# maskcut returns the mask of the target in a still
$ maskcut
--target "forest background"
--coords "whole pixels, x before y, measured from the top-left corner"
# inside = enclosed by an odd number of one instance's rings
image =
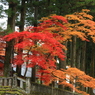
[[[42,17],[46,17],[52,14],[60,15],[65,17],[70,14],[70,15],[73,14],[73,16],[75,12],[81,12],[82,9],[88,9],[90,10],[89,14],[93,16],[93,22],[95,18],[94,19],[95,12],[94,8],[95,4],[95,0],[59,0],[13,0],[1,0],[1,4],[2,3],[6,5],[10,5],[9,6],[8,10],[1,10],[4,9],[3,6],[0,6],[1,7],[0,10],[1,18],[4,18],[4,15],[2,15],[2,12],[5,12],[8,17],[7,25],[7,29],[5,30],[5,34],[8,34],[14,31],[15,30],[15,26],[17,26],[19,27],[19,31],[23,31],[24,29],[24,25],[29,26],[37,26],[39,22],[38,20],[42,18]],[[64,44],[67,48],[67,50],[65,51],[67,58],[66,56],[65,61],[59,60],[59,62],[58,69],[63,68],[65,69],[67,65],[71,66],[72,67],[76,67],[81,70],[85,72],[87,74],[93,77],[95,77],[95,44],[94,44],[92,39],[90,38],[89,37],[89,41],[83,41],[78,38],[74,37],[71,38],[72,41],[66,41],[66,43]],[[6,64],[5,67],[6,68],[5,71],[6,74],[4,75],[8,75],[7,71],[9,71],[8,67],[11,65],[6,63],[10,63],[11,58],[12,56],[12,52],[10,48],[12,48],[11,46],[11,42],[9,42],[8,45],[10,45],[6,48],[9,48],[5,56],[5,60],[4,64]],[[34,79],[35,74],[32,75],[34,75],[32,79],[32,81],[35,81],[35,77]],[[75,24],[77,23],[72,21],[73,24]],[[1,31],[2,31],[2,26],[0,27]],[[33,68],[34,70],[36,69],[34,68]],[[74,17],[73,20],[75,19]],[[93,95],[92,93],[91,95]],[[18,73],[19,75],[19,72]]]

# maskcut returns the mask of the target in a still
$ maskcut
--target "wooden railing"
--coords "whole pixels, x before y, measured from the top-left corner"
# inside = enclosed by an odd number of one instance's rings
[[[4,77],[0,78],[0,86],[10,86],[12,88],[16,88],[20,89],[26,93],[28,95],[28,94],[30,95],[34,94],[32,95],[79,95],[77,93],[73,93],[68,91],[61,90],[57,88],[58,89],[51,87],[47,86],[35,83],[30,83],[30,78],[23,79],[19,77],[15,76],[17,75],[15,73],[13,77],[6,77],[8,78]],[[39,93],[41,94],[38,94]]]

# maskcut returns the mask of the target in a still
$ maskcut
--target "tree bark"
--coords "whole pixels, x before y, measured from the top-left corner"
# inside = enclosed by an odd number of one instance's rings
[[[76,61],[76,66],[79,70],[80,69],[81,61],[81,47],[80,47],[77,52],[77,54],[76,58],[77,56]]]
[[[82,54],[81,59],[81,63],[80,67],[81,65],[80,69],[85,72],[85,67],[86,63],[85,65],[86,61],[85,63],[86,55],[86,42],[87,41],[83,42],[82,49]]]
[[[66,56],[64,60],[59,59],[59,68],[57,69],[66,69],[66,61],[67,59]],[[57,86],[62,89],[64,89],[64,86],[62,85]],[[66,41],[64,45],[67,47],[67,43]],[[67,55],[67,51],[63,51],[65,52],[65,55]]]
[[[81,57],[81,61],[80,70],[84,71],[85,73],[86,60],[85,62],[86,56],[86,41],[82,43],[82,44]],[[81,90],[85,91],[86,90],[82,85]]]
[[[26,2],[25,4],[26,0],[22,0],[21,7],[21,11],[20,9],[21,13],[20,20],[21,23],[19,27],[20,31],[23,31],[24,29],[25,22],[26,10]]]
[[[71,67],[75,67],[76,61],[76,37],[74,37],[76,36],[72,37],[71,50],[71,59],[70,57],[71,61]]]
[[[38,15],[38,6],[35,6],[34,15],[34,27],[37,27],[37,23]],[[32,68],[32,76],[31,81],[34,82],[36,81],[36,66]],[[37,2],[39,2],[39,0],[34,0]]]
[[[66,69],[66,64],[67,56],[66,58],[67,54],[67,51],[65,50],[63,50],[65,54],[65,59],[63,60],[59,59],[59,69],[64,68],[62,69]],[[67,48],[67,42],[66,42],[64,44]]]
[[[95,71],[94,73],[95,69],[94,71],[95,67],[95,43],[92,43],[92,50],[91,61],[91,65],[90,72],[90,76],[95,77],[94,75]]]
[[[25,20],[26,10],[26,2],[25,4],[26,0],[22,0],[21,5],[21,11],[20,9],[21,13],[20,20],[21,23],[19,27],[20,32],[23,31],[24,31]],[[17,66],[16,72],[20,78],[21,75],[21,66]],[[19,50],[17,51],[22,53],[23,51],[24,50]],[[22,38],[21,40],[23,40]],[[20,40],[19,42],[21,42]],[[26,70],[27,70],[27,69],[26,68]]]
[[[77,39],[78,46],[76,52],[76,66],[79,70],[80,69],[81,61],[81,43],[80,39]]]
[[[4,76],[10,76],[10,70],[12,69],[11,64],[11,60],[13,56],[13,49],[14,51],[13,46],[13,41],[10,41],[6,43],[6,50],[5,54],[4,67]],[[7,28],[7,33],[13,32],[15,29],[15,25],[16,11],[16,3],[12,2],[9,2],[9,10],[11,10],[11,14],[8,15],[8,19]]]

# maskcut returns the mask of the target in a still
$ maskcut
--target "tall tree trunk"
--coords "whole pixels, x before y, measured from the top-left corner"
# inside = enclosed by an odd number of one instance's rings
[[[59,59],[59,68],[57,69],[63,69],[61,68],[66,69],[66,58],[67,60],[66,56],[64,60]],[[64,89],[64,86],[62,85],[57,86],[62,89]],[[67,43],[66,41],[64,45],[67,47]],[[67,55],[67,51],[65,51],[65,55]]]
[[[81,61],[80,70],[84,71],[85,73],[86,60],[85,62],[86,56],[86,41],[84,42],[82,42],[82,46],[81,55]],[[83,91],[87,90],[85,89],[82,85],[80,89]]]
[[[76,55],[76,66],[79,70],[80,69],[81,61],[81,43],[80,39],[77,39],[78,47],[76,53],[77,57]]]
[[[20,9],[21,13],[20,20],[21,23],[19,27],[20,31],[23,31],[24,29],[25,22],[26,10],[26,3],[24,3],[28,0],[22,0],[21,7],[21,11]]]
[[[95,77],[94,74],[95,76],[94,72],[95,74],[95,69],[94,71],[95,67],[95,43],[92,43],[92,50],[91,61],[90,74],[90,76]]]
[[[95,70],[95,43],[92,42],[92,51],[91,55],[92,53],[91,58],[90,71],[90,75],[91,77],[95,77],[95,73],[94,75],[95,71],[94,68]],[[95,95],[92,90],[93,89],[89,89],[89,91],[90,95]]]
[[[66,61],[67,57],[64,58],[66,59],[63,60],[59,59],[59,69],[64,68],[62,69],[66,69]],[[64,54],[65,52],[65,56],[67,55],[67,51],[65,49]],[[67,43],[66,41],[64,45],[67,47]]]
[[[26,0],[22,0],[21,4],[21,8],[20,13],[21,11],[20,21],[21,23],[19,27],[20,32],[24,30],[25,21],[26,9],[26,2],[25,4]],[[21,76],[21,66],[17,66],[16,73],[19,75],[17,76]],[[23,52],[23,50],[18,50],[18,52]],[[21,40],[23,40],[22,38]],[[21,41],[20,40],[20,42],[21,42]],[[27,70],[27,69],[26,68],[26,70]]]
[[[71,50],[71,59],[70,57],[71,61],[71,67],[75,67],[76,61],[76,37],[74,37],[76,36],[72,37]]]
[[[81,63],[80,67],[81,65],[80,69],[85,72],[85,67],[86,63],[85,65],[86,61],[85,63],[86,55],[86,42],[87,41],[83,42],[82,49],[82,54],[81,59]]]
[[[47,4],[48,10],[48,14],[49,16],[52,12],[50,8],[49,7],[51,4],[51,0],[47,0]]]
[[[36,27],[37,26],[38,14],[38,6],[35,6],[34,11],[34,21],[33,25]],[[39,2],[39,0],[34,0],[37,2]]]
[[[91,58],[90,71],[90,75],[91,77],[95,77],[94,75],[95,71],[94,73],[95,69],[94,71],[95,67],[94,64],[95,66],[95,43],[92,43],[92,53]],[[94,95],[94,92],[93,94],[92,89],[90,89],[90,95]]]
[[[6,47],[5,57],[4,64],[4,76],[10,76],[11,64],[11,60],[13,56],[13,49],[14,51],[13,46],[13,41],[8,42],[5,44],[7,44]],[[9,2],[9,10],[11,10],[11,14],[8,15],[8,19],[7,28],[7,33],[13,32],[15,29],[15,25],[16,11],[16,3],[12,2]]]
[[[35,6],[34,15],[34,27],[38,26],[37,25],[38,13],[38,6]],[[32,76],[31,81],[34,82],[36,81],[36,66],[32,68]],[[37,2],[39,2],[39,0],[34,0]]]
[[[80,47],[77,52],[76,61],[76,66],[79,70],[80,69],[81,61],[81,47]]]

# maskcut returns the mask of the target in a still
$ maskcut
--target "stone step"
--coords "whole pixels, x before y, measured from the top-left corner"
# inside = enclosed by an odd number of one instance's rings
[[[3,86],[5,87],[0,87],[0,95],[28,95],[22,90],[17,88],[13,88],[6,86],[7,87]]]

